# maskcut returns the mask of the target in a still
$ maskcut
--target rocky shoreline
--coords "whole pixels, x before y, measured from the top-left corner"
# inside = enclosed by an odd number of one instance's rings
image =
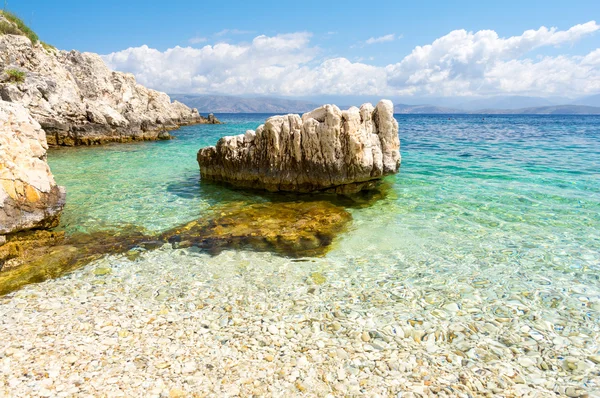
[[[9,240],[13,243],[21,238],[17,235],[30,230],[46,230],[57,226],[66,200],[65,190],[57,185],[46,162],[46,150],[51,146],[99,145],[107,143],[172,139],[168,132],[190,124],[220,124],[219,120],[211,113],[206,118],[178,101],[172,102],[167,94],[147,88],[137,83],[133,75],[110,70],[99,55],[74,51],[62,51],[19,32],[18,25],[0,13],[0,23],[12,27],[13,34],[0,34],[0,188],[0,248]],[[9,257],[14,258],[16,252],[5,247],[0,252],[0,267]]]
[[[20,104],[0,101],[0,236],[32,229],[48,229],[58,226],[60,214],[65,203],[65,190],[57,185],[46,161],[46,154],[47,146],[45,133],[24,107]]]
[[[2,35],[0,39],[0,71],[0,98],[5,101],[22,104],[46,132],[48,145],[61,146],[91,145],[115,142],[167,139],[171,137],[167,131],[191,124],[216,124],[220,123],[212,114],[205,118],[196,111],[177,101],[172,102],[167,94],[149,89],[137,83],[133,75],[110,70],[99,55],[91,53],[82,53],[75,50],[62,51],[32,43],[26,36]]]

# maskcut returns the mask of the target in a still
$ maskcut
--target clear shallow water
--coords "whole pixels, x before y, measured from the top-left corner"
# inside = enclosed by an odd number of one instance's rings
[[[113,281],[139,293],[150,288],[149,296],[172,295],[174,304],[184,302],[199,281],[228,279],[228,294],[266,290],[275,307],[281,300],[299,293],[312,272],[319,272],[326,278],[318,300],[308,310],[324,313],[338,307],[373,320],[373,328],[419,320],[428,328],[447,331],[453,324],[472,325],[482,337],[464,341],[438,341],[442,351],[463,352],[468,359],[462,366],[490,366],[495,369],[515,368],[530,386],[551,391],[570,384],[593,392],[599,388],[598,369],[588,358],[600,352],[600,118],[591,116],[463,116],[406,116],[399,116],[402,160],[401,173],[386,180],[392,187],[386,196],[369,207],[349,209],[354,219],[350,230],[338,238],[325,258],[299,263],[284,258],[262,254],[228,252],[212,258],[185,250],[165,250],[144,255],[134,264],[123,258],[110,259],[116,274],[124,278]],[[219,126],[192,126],[178,130],[174,141],[50,151],[49,162],[58,182],[68,188],[68,203],[62,218],[62,229],[91,231],[133,224],[158,232],[202,216],[214,205],[232,200],[265,201],[265,196],[212,185],[199,185],[195,154],[200,147],[214,144],[221,135],[241,133],[260,124],[267,115],[219,115],[227,124]],[[492,366],[485,357],[490,346],[500,344],[513,350]],[[538,364],[531,368],[518,361],[521,356],[530,355]],[[293,315],[293,310],[282,304],[277,311]],[[461,362],[443,365],[460,372]],[[86,270],[69,278],[86,278]],[[550,370],[541,369],[540,361],[548,363]],[[148,277],[139,276],[140,269],[147,269]],[[59,289],[60,281],[49,282]]]
[[[478,256],[484,262],[508,252],[513,258],[526,259],[541,258],[547,264],[572,269],[597,268],[600,243],[600,118],[589,116],[469,116],[403,116],[398,116],[403,157],[401,172],[387,181],[393,186],[386,198],[367,209],[351,209],[355,220],[351,233],[343,241],[356,238],[382,249],[402,250],[406,243],[431,246],[431,254],[445,250]],[[81,148],[50,151],[49,162],[58,182],[67,187],[68,199],[61,226],[69,232],[117,228],[125,224],[137,225],[152,231],[164,230],[202,216],[212,205],[242,199],[250,202],[267,200],[262,195],[199,182],[199,173],[195,155],[200,147],[214,144],[220,136],[240,133],[261,123],[268,115],[219,115],[228,124],[189,126],[175,132],[177,139],[172,141],[116,145],[100,148]]]

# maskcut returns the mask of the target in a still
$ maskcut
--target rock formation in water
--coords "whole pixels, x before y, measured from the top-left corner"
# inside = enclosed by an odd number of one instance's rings
[[[3,100],[22,104],[40,124],[47,134],[47,140],[50,145],[84,145],[141,140],[170,139],[169,131],[182,125],[202,123],[220,123],[214,116],[207,118],[200,116],[196,109],[191,109],[179,102],[171,102],[167,94],[146,88],[136,82],[132,74],[111,71],[97,54],[74,51],[60,51],[38,42],[34,44],[25,36],[6,34],[0,36],[0,96]]]
[[[0,236],[10,233],[29,229],[52,228],[58,224],[60,215],[65,202],[65,190],[57,185],[46,161],[46,152],[47,146],[45,133],[24,107],[18,104],[0,101]]]
[[[227,182],[237,186],[278,191],[308,192],[320,190],[329,190],[341,193],[352,193],[375,186],[373,181],[399,171],[400,163],[398,124],[393,115],[393,103],[383,99],[374,107],[369,103],[343,111],[334,105],[326,105],[302,115],[273,116],[254,131],[249,130],[243,135],[222,137],[215,147],[202,148],[197,155],[202,179]]]
[[[343,231],[352,219],[351,215],[344,208],[325,201],[309,201],[303,202],[262,203],[256,204],[235,203],[223,206],[216,212],[217,216],[192,222],[165,233],[162,237],[179,248],[194,246],[216,253],[224,249],[245,248],[261,251],[271,251],[293,257],[320,256],[326,253],[336,235]]]

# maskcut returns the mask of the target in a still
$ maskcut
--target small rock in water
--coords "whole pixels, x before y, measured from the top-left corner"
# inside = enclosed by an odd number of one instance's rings
[[[94,275],[98,276],[102,276],[110,274],[112,272],[111,268],[105,267],[99,267],[95,269],[94,270]]]
[[[312,273],[311,274],[311,278],[314,283],[318,285],[319,285],[323,284],[326,280],[325,276],[324,276],[319,272],[314,272]]]
[[[363,331],[361,335],[361,340],[364,342],[369,342],[371,338],[370,337],[369,333],[365,331]]]
[[[457,303],[451,303],[444,305],[444,309],[452,313],[458,312],[460,308],[459,307]]]
[[[521,366],[528,367],[534,366],[536,363],[532,359],[528,357],[523,356],[519,358],[518,361]]]

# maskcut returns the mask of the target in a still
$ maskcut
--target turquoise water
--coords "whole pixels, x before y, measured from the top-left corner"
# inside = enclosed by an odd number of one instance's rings
[[[600,241],[600,118],[591,116],[496,116],[483,118],[479,116],[398,116],[403,156],[401,173],[386,180],[394,187],[385,199],[366,209],[352,210],[355,220],[353,233],[384,231],[370,240],[395,247],[403,245],[395,234],[418,236],[421,243],[472,253],[480,250],[482,259],[508,250],[516,257],[543,256],[550,262],[572,267],[597,266]],[[175,133],[177,140],[86,148],[51,150],[49,162],[58,182],[67,187],[68,199],[61,226],[69,232],[117,228],[125,224],[137,225],[152,231],[160,231],[200,217],[213,205],[231,200],[264,201],[264,195],[200,183],[195,154],[200,147],[214,144],[220,136],[235,134],[257,127],[268,115],[220,115],[227,124],[184,127]]]
[[[19,319],[32,319],[34,329],[62,314],[65,333],[54,340],[67,342],[82,321],[112,324],[117,316],[124,325],[141,312],[158,316],[167,310],[171,319],[195,319],[176,325],[194,334],[201,319],[216,322],[214,339],[230,339],[197,356],[218,366],[205,374],[221,381],[222,355],[238,355],[235,369],[285,366],[287,355],[307,355],[321,376],[300,369],[300,378],[314,386],[314,396],[325,396],[332,388],[326,375],[342,367],[366,380],[362,389],[355,378],[355,393],[390,395],[402,391],[421,391],[430,382],[456,397],[456,391],[493,391],[500,396],[549,396],[600,391],[600,117],[588,116],[399,116],[402,162],[401,173],[386,179],[386,195],[366,206],[348,206],[353,218],[350,229],[335,239],[332,250],[323,258],[291,259],[272,254],[228,250],[214,256],[192,249],[174,249],[169,246],[134,257],[110,256],[60,279],[26,287],[15,295],[13,314],[20,314],[19,303],[26,298],[31,316],[13,315]],[[267,115],[218,115],[228,124],[191,126],[175,132],[178,140],[49,151],[49,162],[58,182],[67,187],[68,197],[61,227],[69,232],[120,228],[131,224],[158,232],[208,214],[214,206],[231,201],[269,201],[272,196],[200,183],[195,154],[200,147],[215,143],[221,135],[241,133],[260,124]],[[244,324],[244,318],[254,326],[278,322],[280,330],[295,330],[302,338],[285,340],[276,353],[282,362],[268,362],[239,347],[261,333]],[[283,396],[298,395],[297,384],[269,379],[263,382]],[[188,382],[190,390],[207,388],[224,394],[227,383]],[[329,346],[347,349],[355,359],[341,363],[328,350]],[[145,346],[163,349],[151,338],[142,344],[122,342],[132,353]],[[171,344],[186,344],[186,337],[174,338],[162,328],[146,335],[169,337]],[[18,327],[5,329],[17,343],[23,338]],[[94,267],[111,267],[109,277],[95,274]],[[378,359],[391,364],[375,372]],[[365,332],[376,341],[362,344]],[[128,360],[126,353],[112,367]],[[311,282],[318,271],[320,285]],[[59,315],[45,309],[60,308]],[[34,355],[48,355],[44,348]],[[158,359],[173,361],[166,354]],[[285,377],[293,371],[284,367]]]

